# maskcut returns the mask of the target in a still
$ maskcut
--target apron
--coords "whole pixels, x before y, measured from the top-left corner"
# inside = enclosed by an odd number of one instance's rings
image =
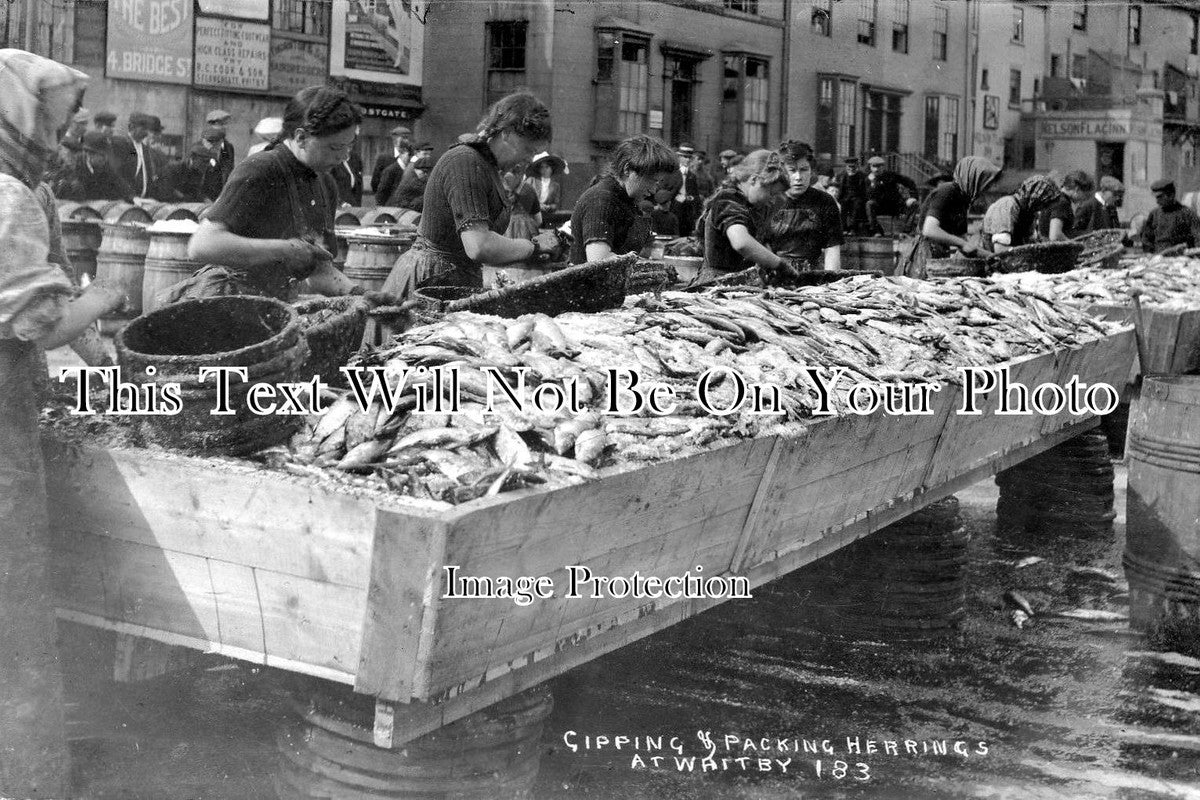
[[[903,276],[922,279],[926,278],[927,264],[932,256],[930,244],[923,234],[919,234],[909,242],[904,245],[896,273]]]
[[[225,265],[207,264],[190,277],[164,290],[157,297],[163,305],[183,300],[236,295],[257,295],[275,298],[290,303],[297,299],[301,280],[293,276],[288,269],[280,265],[262,266],[253,270],[241,269]],[[282,176],[291,207],[295,238],[310,238],[313,233],[303,213],[294,174],[276,160],[276,164]],[[330,207],[324,183],[318,176],[317,184],[324,209]]]
[[[416,289],[428,286],[444,286],[483,287],[482,269],[478,263],[464,258],[456,261],[452,254],[437,247],[419,234],[412,247],[399,257],[381,290],[403,299],[409,298]]]

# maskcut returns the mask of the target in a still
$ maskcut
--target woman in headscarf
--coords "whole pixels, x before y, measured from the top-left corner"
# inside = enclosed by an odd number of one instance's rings
[[[46,493],[37,424],[40,404],[36,386],[46,374],[43,349],[58,347],[75,339],[103,314],[119,309],[125,300],[121,288],[95,281],[76,299],[66,272],[49,262],[49,224],[34,192],[56,147],[56,130],[67,123],[77,107],[87,76],[53,61],[20,50],[4,49],[0,51],[0,518],[5,521],[0,533],[0,614],[4,621],[4,638],[0,645],[0,719],[4,721],[3,750],[0,754],[0,797],[67,797],[69,778],[53,599],[49,581],[49,552]]]
[[[549,111],[541,101],[529,93],[516,93],[500,99],[489,109],[473,134],[465,135],[436,162],[426,187],[422,215],[415,244],[398,259],[384,286],[384,291],[404,297],[421,287],[433,285],[483,287],[482,264],[501,265],[556,258],[562,249],[556,232],[542,232],[530,239],[514,239],[503,236],[510,218],[501,172],[527,163],[534,154],[546,148],[552,133]]]
[[[973,256],[978,250],[976,245],[966,240],[969,208],[999,176],[1002,169],[986,158],[969,156],[960,160],[955,168],[953,180],[937,186],[926,199],[921,215],[922,219],[920,233],[901,262],[900,274],[921,278],[925,277],[925,265],[929,258],[947,258],[953,249],[958,249],[964,256]]]
[[[986,250],[999,253],[1016,246],[1032,243],[1036,237],[1038,213],[1056,203],[1061,194],[1059,189],[1049,177],[1044,175],[1036,175],[1024,180],[1013,194],[1001,197],[988,208],[984,216],[981,232],[981,245]]]

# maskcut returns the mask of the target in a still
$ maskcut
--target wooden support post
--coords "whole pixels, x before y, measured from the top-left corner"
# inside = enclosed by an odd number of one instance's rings
[[[391,749],[394,745],[396,704],[378,698],[375,703],[373,734],[373,744],[379,748]]]

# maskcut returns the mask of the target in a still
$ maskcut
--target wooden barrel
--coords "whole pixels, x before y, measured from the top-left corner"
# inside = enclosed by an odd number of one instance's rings
[[[106,201],[101,210],[105,222],[114,223],[141,223],[148,224],[153,221],[151,213],[137,205],[120,201]]]
[[[870,237],[845,237],[841,250],[841,267],[844,269],[863,269],[860,265],[862,253],[862,241]]]
[[[542,728],[552,709],[552,696],[544,685],[525,691],[396,748],[386,749],[373,746],[373,700],[328,683],[298,707],[304,723],[283,727],[276,741],[283,758],[277,786],[281,798],[338,798],[342,800],[375,800],[385,798],[454,798],[458,800],[530,800],[538,769]]]
[[[346,276],[356,281],[369,290],[380,290],[400,255],[407,251],[415,238],[411,234],[387,235],[350,233],[346,236],[348,247],[344,271]]]
[[[146,253],[149,247],[150,236],[147,227],[142,225],[102,222],[101,226],[103,233],[101,246],[96,256],[96,278],[115,281],[124,288],[127,300],[126,314],[136,316],[141,313],[142,291]]]
[[[87,220],[98,221],[103,219],[103,214],[96,208],[92,202],[73,202],[59,201],[58,206],[59,219],[64,222],[74,220]]]
[[[183,231],[151,231],[150,243],[146,254],[142,290],[142,313],[147,313],[156,309],[161,305],[157,298],[162,291],[189,277],[205,264],[188,258],[187,247],[192,233]]]
[[[345,207],[338,209],[335,213],[335,227],[349,227],[356,228],[362,225],[362,216],[369,210],[361,207]]]
[[[102,232],[98,221],[75,218],[61,221],[64,248],[79,278],[85,275],[90,279],[95,278],[97,253],[102,243]]]
[[[1146,376],[1138,402],[1132,407],[1126,455],[1129,459],[1125,567],[1130,587],[1130,613],[1132,626],[1145,629],[1182,627],[1193,637],[1200,632],[1200,429],[1194,424],[1200,412],[1200,376]]]
[[[403,210],[395,207],[376,207],[363,212],[359,217],[359,224],[364,227],[395,224],[398,220]]]
[[[892,275],[895,271],[896,264],[893,240],[889,237],[862,237],[859,241],[860,252],[857,269],[868,271],[877,271],[885,275]]]
[[[205,202],[192,203],[164,204],[156,209],[153,216],[154,220],[199,220],[201,213],[212,204]]]

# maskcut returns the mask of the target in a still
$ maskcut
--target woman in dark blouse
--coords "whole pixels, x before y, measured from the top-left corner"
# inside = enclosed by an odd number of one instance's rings
[[[333,217],[339,198],[331,169],[348,159],[362,117],[344,93],[321,85],[302,89],[286,106],[281,137],[269,148],[246,158],[235,169],[189,243],[189,258],[209,263],[193,276],[167,290],[162,299],[168,302],[192,298],[237,294],[263,295],[287,301],[296,299],[298,283],[307,278],[310,291],[331,296],[362,293],[364,289],[332,266],[332,253],[336,252]]]
[[[678,157],[663,141],[649,136],[637,135],[622,141],[616,148],[611,161],[604,174],[584,192],[574,206],[571,221],[572,236],[571,261],[576,264],[597,261],[608,256],[640,251],[652,238],[649,221],[638,208],[638,202],[654,191],[660,181],[677,170]]]
[[[420,287],[435,285],[483,287],[481,263],[501,265],[553,257],[559,253],[559,240],[555,232],[544,232],[531,239],[510,239],[502,235],[510,221],[501,172],[529,160],[534,154],[546,148],[551,135],[550,115],[545,105],[529,93],[518,93],[502,98],[489,109],[474,135],[466,136],[442,156],[432,170],[425,192],[422,216],[414,246],[397,260],[383,290],[404,297]]]
[[[762,213],[780,198],[790,183],[778,154],[766,149],[752,152],[739,163],[731,167],[720,187],[706,203],[701,219],[704,233],[705,264],[697,280],[704,281],[729,273],[757,266],[770,276],[779,273],[795,276],[798,272],[789,259],[777,255],[761,243]]]
[[[909,251],[902,258],[899,274],[920,278],[925,277],[925,265],[929,258],[946,258],[954,247],[967,256],[974,256],[979,249],[976,245],[966,240],[969,209],[976,199],[999,177],[1001,168],[988,159],[975,156],[968,156],[960,160],[955,168],[953,181],[940,184],[927,196],[922,216],[921,235],[915,239]]]

